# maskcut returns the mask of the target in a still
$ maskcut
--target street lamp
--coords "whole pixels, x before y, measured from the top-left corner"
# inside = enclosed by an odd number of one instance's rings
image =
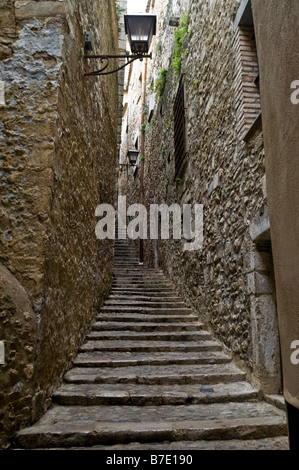
[[[127,156],[129,160],[129,163],[124,163],[118,165],[121,167],[125,167],[127,170],[130,166],[134,166],[136,165],[139,154],[139,150],[133,149],[132,149],[128,151]]]
[[[127,155],[129,159],[130,165],[132,166],[136,165],[139,154],[139,150],[133,149],[131,150],[129,150]]]
[[[132,53],[141,54],[145,54],[149,52],[150,47],[153,35],[157,34],[156,33],[156,16],[152,15],[124,15],[125,23],[125,31],[128,36],[128,38]]]
[[[124,15],[125,23],[125,30],[130,46],[132,54],[120,55],[111,55],[107,54],[103,55],[85,55],[84,59],[99,59],[103,67],[99,70],[93,72],[85,73],[85,76],[109,75],[119,71],[134,61],[138,59],[142,61],[145,58],[152,58],[152,54],[148,54],[153,36],[156,34],[156,15]],[[109,59],[126,58],[127,62],[123,65],[112,71],[106,71],[109,65]],[[90,45],[93,42],[89,39],[87,50],[91,48]],[[85,38],[89,35],[85,34]]]

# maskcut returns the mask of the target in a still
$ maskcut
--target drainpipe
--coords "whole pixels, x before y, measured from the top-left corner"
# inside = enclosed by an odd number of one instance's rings
[[[140,154],[142,158],[140,160],[140,201],[139,201],[142,206],[144,203],[144,163],[145,141],[145,132],[142,132],[141,135]],[[141,129],[145,123],[145,115],[144,111],[146,103],[146,92],[147,70],[147,60],[145,57],[144,62],[143,85],[142,111],[141,122]],[[142,226],[141,224],[140,231],[140,242],[139,263],[143,265],[144,259],[144,252]]]

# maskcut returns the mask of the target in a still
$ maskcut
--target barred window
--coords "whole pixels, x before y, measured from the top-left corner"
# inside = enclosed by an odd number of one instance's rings
[[[184,84],[184,76],[182,76],[179,85],[175,101],[174,108],[174,136],[175,158],[175,178],[181,174],[185,166],[186,162],[186,140],[185,117],[185,107]]]

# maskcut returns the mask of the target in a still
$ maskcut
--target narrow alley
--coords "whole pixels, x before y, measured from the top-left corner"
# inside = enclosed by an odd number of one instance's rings
[[[262,451],[299,450],[299,191],[299,133],[298,0],[50,0],[0,0],[0,449],[14,456],[31,455],[30,450],[93,450],[99,450],[99,460],[112,451],[167,451],[236,450]]]

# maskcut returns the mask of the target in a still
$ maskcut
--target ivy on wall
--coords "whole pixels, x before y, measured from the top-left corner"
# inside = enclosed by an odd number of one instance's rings
[[[189,12],[185,12],[182,16],[180,23],[178,27],[175,31],[174,33],[175,37],[175,46],[173,58],[173,68],[176,75],[180,75],[181,70],[182,54],[183,44],[188,31],[189,17]]]

